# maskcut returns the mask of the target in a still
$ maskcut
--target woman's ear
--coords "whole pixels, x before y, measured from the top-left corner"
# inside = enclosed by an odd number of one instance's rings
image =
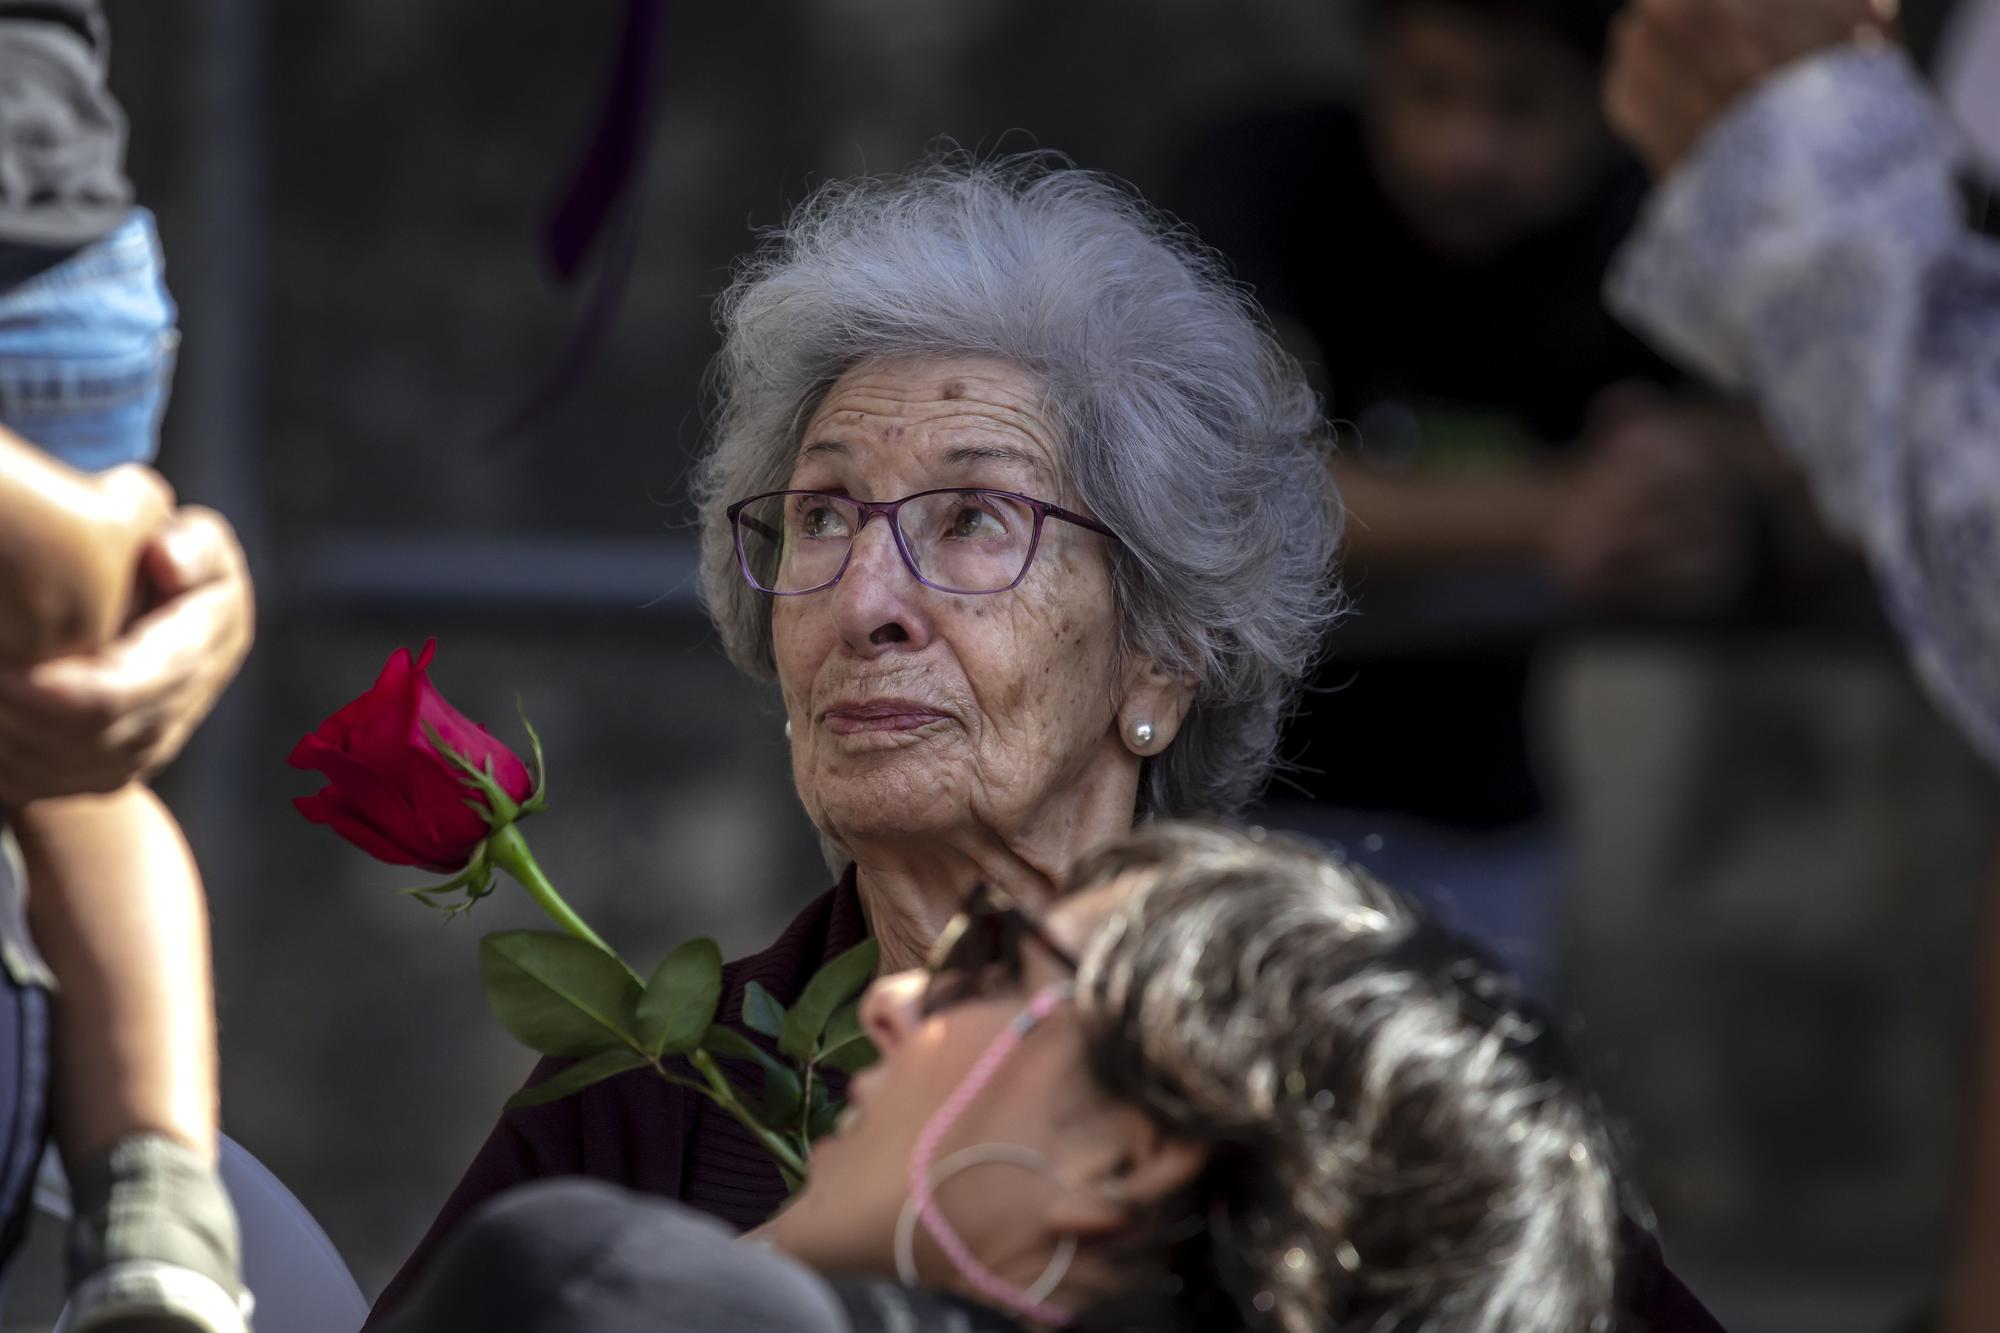
[[[1122,743],[1133,753],[1143,757],[1159,754],[1171,743],[1184,721],[1194,699],[1195,685],[1194,679],[1171,674],[1150,657],[1136,653],[1129,658],[1124,669],[1116,721]]]
[[[1118,1106],[1105,1111],[1109,1121],[1103,1134],[1089,1134],[1090,1149],[1058,1167],[1065,1185],[1051,1206],[1048,1222],[1052,1233],[1089,1237],[1114,1233],[1130,1225],[1133,1215],[1187,1187],[1208,1163],[1209,1151],[1206,1146],[1166,1134],[1145,1115],[1132,1107]]]

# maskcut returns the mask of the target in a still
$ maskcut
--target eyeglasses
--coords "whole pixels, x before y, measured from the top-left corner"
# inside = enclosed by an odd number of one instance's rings
[[[727,508],[743,575],[755,589],[778,596],[804,595],[834,586],[847,570],[856,536],[877,514],[887,518],[903,562],[922,585],[951,594],[980,595],[1009,591],[1023,580],[1038,548],[1045,520],[1050,516],[1116,539],[1105,525],[1045,501],[1005,491],[974,488],[928,490],[886,503],[803,489],[776,491],[738,501]]]
[[[978,997],[998,985],[1019,985],[1023,979],[1022,939],[1031,937],[1073,975],[1081,967],[1075,956],[1054,940],[1040,921],[1001,890],[982,883],[974,886],[960,912],[953,917],[935,943],[925,965],[929,975],[919,1012],[927,1017],[949,1007]]]

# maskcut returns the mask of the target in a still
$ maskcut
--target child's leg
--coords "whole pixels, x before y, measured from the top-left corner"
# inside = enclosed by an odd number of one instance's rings
[[[39,948],[59,982],[55,1107],[56,1137],[67,1161],[81,1163],[130,1132],[165,1134],[212,1162],[216,1145],[217,1083],[207,915],[199,876],[176,823],[148,788],[135,784],[109,796],[82,796],[34,803],[16,814],[15,827],[27,868],[30,925]]]
[[[69,1171],[78,1223],[71,1234],[71,1286],[108,1274],[127,1303],[212,1307],[221,1312],[206,1321],[190,1318],[186,1327],[226,1327],[239,1290],[240,1254],[234,1216],[215,1172],[217,1105],[214,1023],[206,914],[201,883],[179,828],[151,791],[136,783],[114,794],[36,802],[14,813],[14,824],[28,878],[30,927],[61,988],[55,1007],[53,1124]]]

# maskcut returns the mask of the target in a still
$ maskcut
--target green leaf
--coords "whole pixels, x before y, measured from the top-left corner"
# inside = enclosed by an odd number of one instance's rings
[[[779,1064],[776,1068],[767,1068],[761,1109],[764,1121],[775,1128],[793,1124],[799,1118],[804,1093],[798,1073]]]
[[[755,980],[746,985],[743,1003],[742,1022],[753,1031],[774,1039],[778,1038],[787,1018],[786,1008],[765,988]]]
[[[720,996],[721,980],[721,955],[718,945],[711,939],[699,938],[685,942],[668,955],[653,974],[636,1006],[636,1032],[643,1047],[654,1056],[685,1053],[696,1046],[714,1019]]]
[[[786,1014],[778,1036],[780,1051],[795,1060],[808,1060],[837,1008],[858,993],[874,975],[879,952],[877,941],[871,937],[828,962],[806,985],[796,1002]]]
[[[704,1035],[700,1045],[714,1054],[726,1058],[755,1061],[766,1070],[791,1070],[789,1066],[739,1032],[720,1025],[712,1025]]]
[[[874,1063],[880,1055],[862,1025],[858,1001],[851,1001],[837,1010],[829,1022],[820,1043],[816,1062],[823,1067],[851,1074]]]
[[[649,1062],[644,1056],[628,1049],[605,1050],[564,1068],[549,1078],[518,1091],[505,1102],[508,1109],[538,1106],[569,1096],[592,1084],[628,1071],[646,1066]]]
[[[856,1040],[866,1039],[866,1033],[860,1015],[860,1001],[856,999],[839,1006],[832,1015],[818,1044],[819,1056],[823,1058]]]
[[[871,1040],[864,1036],[823,1053],[818,1063],[821,1068],[838,1071],[847,1074],[854,1074],[875,1064],[880,1058],[879,1051]]]
[[[488,1001],[496,1016],[519,1041],[544,1054],[581,1057],[638,1045],[634,1029],[640,987],[620,961],[600,949],[562,933],[528,931],[490,933],[480,941],[481,970]]]
[[[831,1131],[845,1108],[845,1103],[831,1098],[822,1083],[814,1088],[812,1111],[808,1123],[809,1138],[816,1140]]]

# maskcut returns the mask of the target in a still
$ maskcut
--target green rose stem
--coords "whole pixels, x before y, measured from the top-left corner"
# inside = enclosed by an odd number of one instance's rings
[[[538,865],[528,845],[515,824],[507,823],[494,830],[487,841],[487,856],[492,864],[505,871],[520,884],[549,917],[566,932],[616,958],[618,954],[564,900]],[[643,984],[643,980],[633,971],[632,976]],[[629,973],[633,970],[619,959]]]
[[[689,1062],[707,1079],[713,1097],[719,1105],[752,1132],[792,1181],[802,1181],[807,1175],[806,1164],[794,1147],[765,1125],[746,1107],[709,1052],[699,1047],[688,1053]]]
[[[556,924],[579,940],[601,950],[614,959],[643,986],[644,981],[563,899],[538,865],[526,841],[513,823],[506,823],[495,829],[487,841],[487,860],[513,877]],[[710,1053],[697,1047],[687,1055],[690,1062],[703,1076],[708,1085],[705,1090],[668,1072],[657,1057],[647,1055],[650,1066],[666,1080],[705,1091],[723,1108],[754,1134],[779,1165],[795,1179],[803,1179],[807,1171],[803,1160],[794,1147],[760,1121],[743,1102]]]
[[[520,884],[548,917],[571,936],[613,958],[643,989],[647,983],[568,905],[539,866],[515,821],[546,808],[546,789],[541,742],[524,715],[522,719],[533,745],[536,772],[534,793],[518,803],[498,784],[490,758],[483,767],[474,765],[425,723],[424,731],[432,747],[463,775],[461,780],[485,797],[466,801],[487,820],[491,831],[461,874],[447,885],[412,891],[430,903],[434,894],[461,888],[467,892],[466,902],[453,910],[464,910],[490,891],[490,867],[502,870]],[[705,1093],[754,1135],[794,1185],[806,1177],[805,1159],[795,1146],[765,1124],[746,1106],[709,1051],[698,1046],[686,1053],[690,1064],[704,1077],[706,1088],[669,1072],[657,1054],[633,1044],[633,1051],[664,1080]],[[810,1068],[805,1086],[810,1090]]]

